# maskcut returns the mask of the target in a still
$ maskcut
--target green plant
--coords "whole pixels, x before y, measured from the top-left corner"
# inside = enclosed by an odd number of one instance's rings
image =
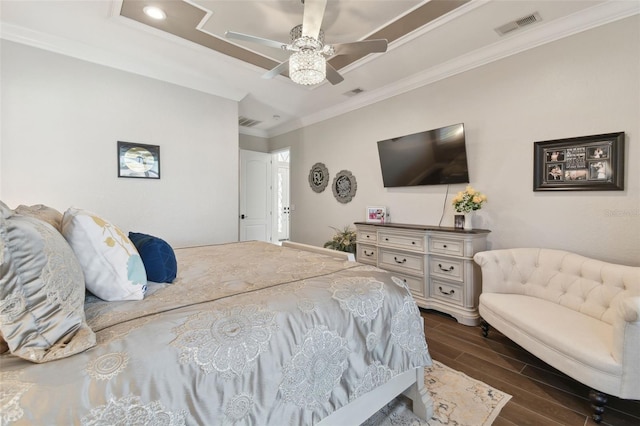
[[[487,201],[487,196],[477,191],[469,185],[465,190],[460,192],[453,198],[452,203],[456,211],[460,213],[469,213],[469,212],[481,209],[483,203]]]
[[[354,253],[356,245],[356,231],[351,229],[347,224],[343,229],[339,229],[332,227],[336,232],[331,240],[327,241],[324,245],[324,247],[339,251]]]

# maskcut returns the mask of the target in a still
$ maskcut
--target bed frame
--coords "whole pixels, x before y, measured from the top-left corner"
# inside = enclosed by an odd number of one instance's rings
[[[361,424],[399,395],[403,394],[412,400],[412,411],[423,420],[429,420],[433,414],[433,401],[424,384],[424,367],[419,367],[396,376],[383,385],[365,394],[321,420],[317,425],[326,426],[332,425],[339,426]],[[284,241],[281,246],[320,253],[348,261],[355,261],[354,254],[288,241]]]

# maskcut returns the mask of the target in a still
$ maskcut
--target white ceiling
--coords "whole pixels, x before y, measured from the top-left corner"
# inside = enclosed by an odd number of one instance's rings
[[[3,38],[158,79],[238,101],[240,115],[262,122],[252,128],[239,128],[242,133],[269,137],[340,114],[438,80],[575,33],[640,13],[640,0],[474,0],[390,43],[387,53],[372,54],[339,70],[346,80],[335,86],[325,82],[312,88],[296,85],[283,75],[271,80],[260,78],[267,70],[120,15],[123,0],[86,0],[62,1],[0,0],[1,34]],[[190,4],[208,13],[199,30],[221,38],[227,29],[287,43],[290,29],[302,21],[303,6],[298,0],[242,1],[188,0]],[[361,40],[425,3],[425,1],[377,0],[329,0],[323,24],[327,44]],[[537,12],[543,20],[500,37],[494,28],[528,15]],[[233,42],[276,61],[286,60],[288,53],[254,44]],[[162,4],[164,0],[126,0],[147,4]],[[357,88],[364,90],[356,96],[344,95]]]

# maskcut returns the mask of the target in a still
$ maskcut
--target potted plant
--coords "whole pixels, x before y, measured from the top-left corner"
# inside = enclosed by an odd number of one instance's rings
[[[329,248],[334,250],[352,253],[355,253],[356,243],[356,231],[351,229],[347,224],[343,229],[339,229],[332,227],[336,232],[331,240],[327,241],[324,245],[325,248]]]

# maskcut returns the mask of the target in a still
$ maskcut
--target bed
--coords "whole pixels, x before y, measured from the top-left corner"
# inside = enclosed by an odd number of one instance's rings
[[[148,282],[143,300],[105,301],[89,293],[83,298],[84,323],[56,349],[65,355],[52,360],[16,356],[13,349],[0,356],[0,423],[4,425],[65,424],[101,425],[114,424],[177,425],[251,424],[298,425],[323,424],[349,425],[361,423],[402,392],[413,400],[413,409],[421,418],[431,418],[432,403],[424,384],[424,367],[432,365],[419,312],[404,281],[386,272],[348,260],[339,253],[325,250],[306,250],[304,245],[281,246],[253,241],[218,245],[175,249],[178,274],[172,283]],[[0,309],[1,330],[10,346],[16,330],[10,328],[10,302],[5,284]],[[7,214],[3,216],[3,281],[11,275]],[[90,344],[74,346],[79,339]],[[44,224],[41,232],[51,232]]]

